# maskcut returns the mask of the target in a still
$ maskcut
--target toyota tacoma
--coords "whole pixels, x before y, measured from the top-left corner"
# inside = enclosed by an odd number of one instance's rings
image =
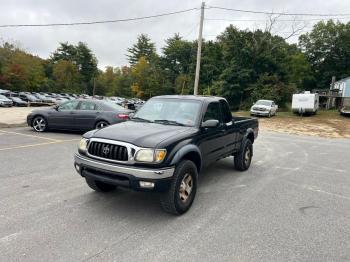
[[[140,191],[156,191],[160,193],[160,202],[163,209],[168,212],[178,215],[185,213],[191,206],[194,200],[197,189],[198,174],[208,165],[223,158],[234,156],[234,168],[240,171],[246,171],[250,166],[253,154],[253,144],[258,134],[258,119],[243,117],[232,117],[227,101],[222,97],[190,96],[174,96],[160,96],[152,98],[128,121],[85,133],[79,144],[74,163],[76,170],[86,181],[87,185],[95,191],[104,192],[112,191],[118,186]]]

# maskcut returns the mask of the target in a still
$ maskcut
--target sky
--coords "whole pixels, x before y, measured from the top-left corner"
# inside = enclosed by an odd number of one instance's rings
[[[156,45],[159,52],[164,45],[164,40],[178,33],[185,39],[192,40],[197,39],[200,10],[195,10],[190,12],[138,21],[104,24],[61,27],[40,27],[0,28],[0,40],[14,42],[27,51],[43,58],[48,58],[53,51],[57,48],[60,42],[67,42],[75,44],[81,41],[86,43],[96,56],[99,62],[98,67],[103,70],[107,66],[122,66],[128,64],[126,55],[127,49],[134,44],[139,34],[144,33],[148,35]],[[31,24],[64,23],[119,19],[147,16],[200,7],[202,1],[194,0],[134,0],[130,1],[112,0],[100,0],[96,1],[80,0],[0,0],[0,25],[9,24]],[[229,8],[275,12],[302,13],[350,13],[349,0],[247,0],[243,1],[223,0],[206,0],[206,6],[217,6]],[[203,33],[204,39],[215,39],[230,23],[241,29],[257,30],[265,28],[267,15],[246,13],[212,9],[206,9]],[[293,31],[292,26],[302,30],[298,33],[310,31],[316,21],[311,19],[321,19],[320,17],[299,16],[295,17],[279,17],[272,30],[273,33],[286,37]],[[288,38],[288,42],[297,42],[298,35]],[[340,21],[345,22],[350,21],[350,16],[343,16]],[[282,21],[295,19],[308,21]]]

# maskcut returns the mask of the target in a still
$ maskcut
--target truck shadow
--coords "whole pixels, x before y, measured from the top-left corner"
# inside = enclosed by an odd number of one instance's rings
[[[85,203],[88,207],[88,209],[101,216],[112,216],[116,219],[124,219],[127,217],[130,223],[138,223],[140,220],[152,222],[156,217],[157,221],[166,221],[184,217],[190,217],[195,216],[197,212],[201,213],[212,205],[201,196],[207,191],[210,190],[218,191],[217,189],[223,186],[227,187],[231,184],[235,184],[235,181],[238,177],[243,175],[243,173],[234,170],[234,166],[232,158],[227,159],[221,160],[207,168],[200,174],[196,198],[191,209],[184,215],[179,217],[165,213],[161,208],[158,193],[150,192],[136,192],[128,189],[120,188],[113,192],[103,194],[95,192],[88,193],[88,199]]]

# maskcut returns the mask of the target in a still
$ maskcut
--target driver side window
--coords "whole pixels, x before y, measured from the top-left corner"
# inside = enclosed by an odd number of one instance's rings
[[[79,102],[78,100],[73,100],[75,101],[69,101],[64,103],[58,107],[59,111],[65,111],[74,110],[76,109]]]
[[[213,102],[208,105],[207,110],[204,116],[203,121],[204,122],[208,120],[218,120],[220,124],[222,122],[221,117],[220,106],[218,102]]]

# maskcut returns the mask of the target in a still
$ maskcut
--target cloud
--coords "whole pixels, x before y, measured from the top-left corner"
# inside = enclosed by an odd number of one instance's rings
[[[4,40],[19,41],[26,50],[41,57],[46,58],[55,50],[60,42],[76,43],[82,41],[88,44],[95,54],[99,62],[99,67],[103,68],[108,65],[119,66],[127,64],[126,49],[133,44],[140,33],[147,33],[155,43],[159,51],[164,44],[164,40],[178,33],[191,40],[196,38],[198,33],[199,10],[187,13],[140,21],[95,25],[43,28],[0,28],[0,37]],[[96,1],[72,0],[49,1],[45,0],[30,1],[22,0],[10,0],[2,7],[0,13],[0,24],[58,23],[63,22],[73,22],[118,19],[151,15],[196,7],[200,7],[200,1],[172,0],[174,1],[154,0],[150,1],[140,0],[127,1],[103,0]],[[208,0],[206,4],[233,8],[272,11],[323,13],[343,13],[350,10],[346,2],[341,0],[327,1],[313,1],[249,0],[240,2],[227,0]],[[242,29],[254,29],[264,27],[264,21],[232,21],[206,20],[204,27],[204,38],[213,39],[231,23]],[[264,20],[267,16],[232,12],[209,9],[205,11],[205,18],[223,18],[229,20],[247,19]],[[290,24],[285,24],[282,29],[277,29],[277,33],[290,30]],[[310,24],[306,31],[310,29],[313,23]],[[296,37],[290,41],[297,41]]]

